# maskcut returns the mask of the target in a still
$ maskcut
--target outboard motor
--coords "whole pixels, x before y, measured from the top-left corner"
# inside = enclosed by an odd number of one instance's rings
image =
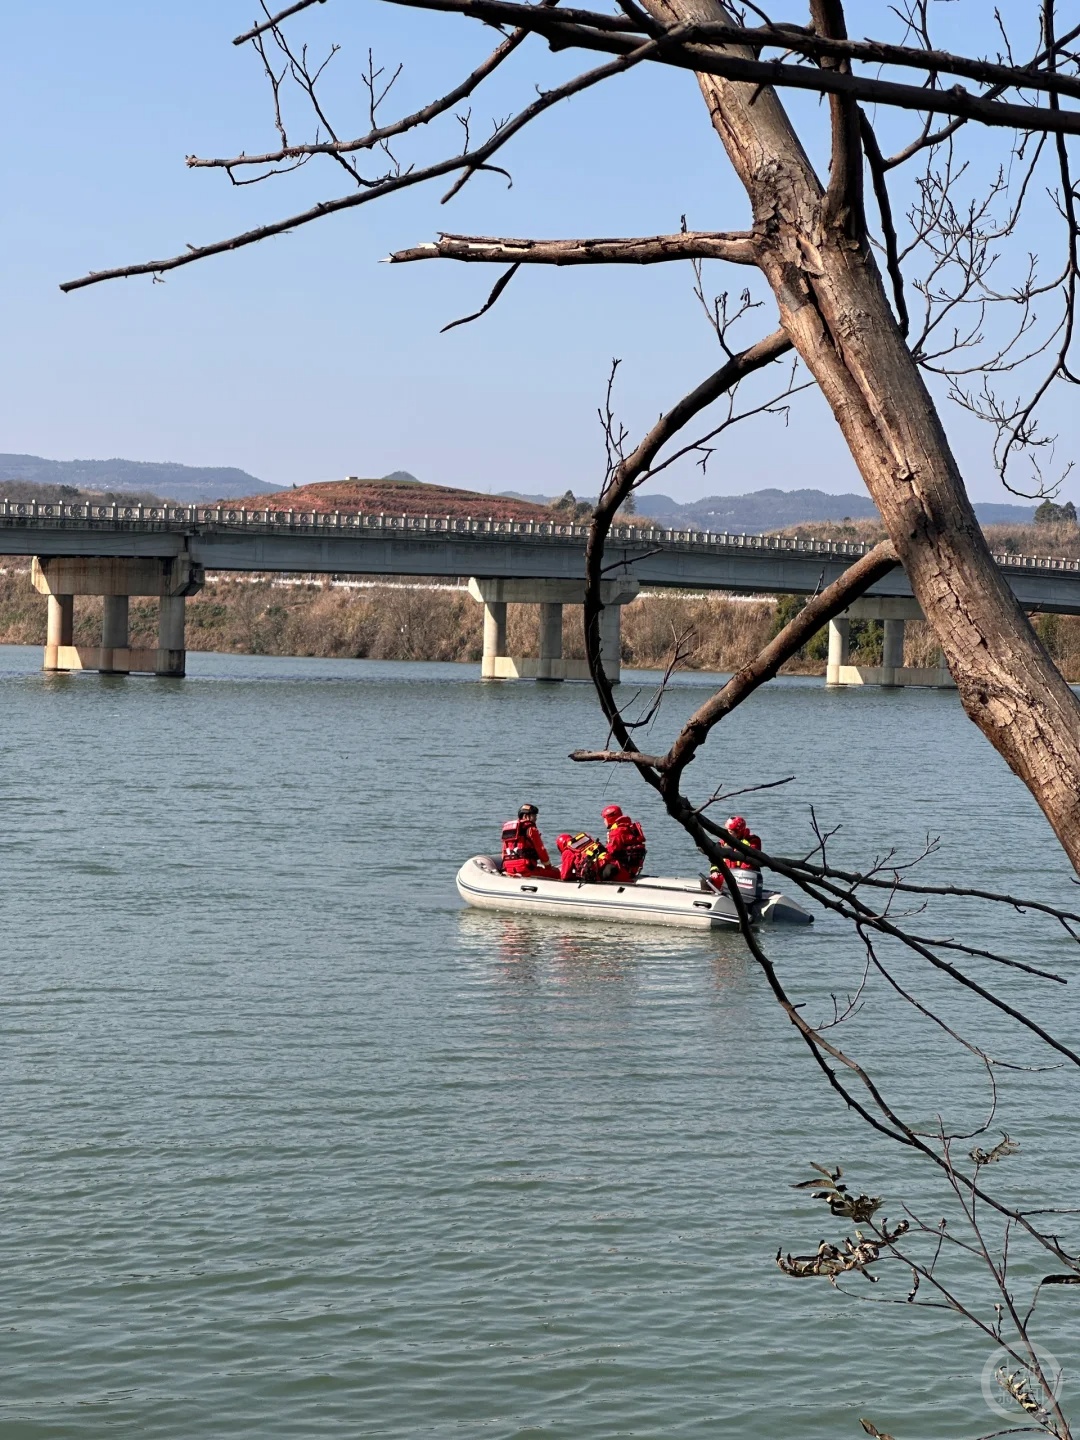
[[[731,872],[735,880],[745,904],[751,905],[760,899],[762,891],[762,877],[761,872],[756,870],[733,868]]]

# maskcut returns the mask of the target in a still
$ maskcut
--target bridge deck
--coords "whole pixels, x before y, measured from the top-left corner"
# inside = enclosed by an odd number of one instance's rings
[[[187,553],[193,562],[215,570],[569,579],[583,577],[587,525],[432,516],[398,516],[205,506],[104,505],[5,501],[0,502],[0,555],[167,557]],[[607,565],[621,566],[650,587],[727,590],[738,593],[812,593],[835,578],[870,547],[862,543],[616,525],[608,541]],[[1022,605],[1031,609],[1080,614],[1080,560],[1002,554],[995,557]],[[871,595],[910,597],[907,575],[898,569],[874,586]]]

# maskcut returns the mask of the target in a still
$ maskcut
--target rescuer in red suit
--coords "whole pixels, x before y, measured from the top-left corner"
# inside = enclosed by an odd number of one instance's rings
[[[519,808],[517,820],[507,821],[502,828],[502,872],[507,875],[540,876],[544,878],[558,878],[558,872],[550,865],[549,856],[537,827],[538,807],[533,804],[524,804]]]
[[[564,881],[576,881],[590,883],[599,882],[601,864],[606,857],[603,847],[595,838],[584,831],[572,836],[568,833],[560,834],[557,839],[557,846],[561,856],[559,878]]]
[[[740,816],[733,816],[727,820],[724,827],[736,840],[741,841],[743,845],[757,850],[761,850],[761,841],[759,837],[751,832],[745,819]],[[758,868],[751,860],[733,860],[728,863],[734,868],[756,869]]]
[[[751,832],[745,819],[739,815],[727,818],[724,828],[733,839],[752,849],[761,850],[761,838]],[[749,859],[731,859],[726,862],[731,869],[744,869],[755,870],[760,868]],[[721,890],[725,887],[720,867],[715,865],[710,868],[710,877],[716,889]]]
[[[606,845],[606,858],[602,872],[602,879],[625,884],[634,882],[642,870],[646,856],[646,844],[644,832],[640,824],[624,814],[619,806],[613,804],[605,807],[601,813],[607,830]]]

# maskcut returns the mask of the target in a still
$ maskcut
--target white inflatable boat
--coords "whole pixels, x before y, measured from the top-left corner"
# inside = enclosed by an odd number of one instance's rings
[[[456,876],[459,893],[468,904],[482,908],[638,923],[737,929],[739,922],[735,904],[726,891],[716,891],[706,879],[642,877],[632,884],[566,882],[538,877],[504,876],[499,860],[489,856],[473,856],[461,868]],[[813,916],[795,902],[774,891],[764,889],[759,871],[733,871],[753,923],[812,924]]]

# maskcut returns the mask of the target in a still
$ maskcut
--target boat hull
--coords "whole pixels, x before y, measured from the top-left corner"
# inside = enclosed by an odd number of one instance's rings
[[[475,856],[464,863],[457,875],[457,888],[463,900],[479,908],[641,924],[681,926],[712,929],[738,929],[739,919],[734,901],[726,891],[717,892],[696,879],[645,877],[630,885],[577,883],[533,877],[503,875],[498,861],[488,856]],[[756,872],[739,876],[752,922],[810,924],[813,916],[782,895],[763,890]]]

